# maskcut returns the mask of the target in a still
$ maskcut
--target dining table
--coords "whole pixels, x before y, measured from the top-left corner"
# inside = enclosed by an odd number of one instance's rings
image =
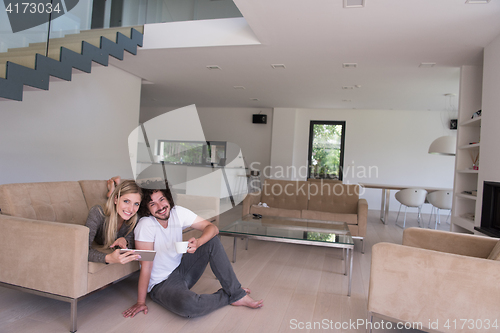
[[[376,189],[381,189],[382,191],[381,200],[380,219],[385,225],[388,218],[389,211],[390,195],[390,190],[400,190],[410,188],[416,188],[425,189],[429,193],[434,191],[443,190],[447,190],[451,191],[452,189],[448,188],[419,186],[411,185],[402,185],[386,184],[364,183],[359,183],[359,185],[365,188]]]

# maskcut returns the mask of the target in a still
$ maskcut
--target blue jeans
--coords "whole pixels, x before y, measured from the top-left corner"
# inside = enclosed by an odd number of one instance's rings
[[[218,237],[214,237],[197,249],[195,253],[191,254],[187,253],[183,255],[180,265],[171,273],[167,279],[154,286],[149,294],[153,301],[159,304],[168,310],[183,317],[191,318],[207,314],[226,305],[230,304],[244,297],[246,293],[242,288],[235,274],[225,251]],[[197,294],[190,290],[199,279],[205,270],[208,263],[210,263],[210,267],[222,286],[223,287],[213,294]]]

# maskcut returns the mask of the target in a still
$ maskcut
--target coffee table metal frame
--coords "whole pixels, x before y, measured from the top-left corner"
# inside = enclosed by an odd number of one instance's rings
[[[252,222],[243,220],[250,219],[248,215],[241,220],[236,221],[219,231],[219,236],[230,236],[234,238],[233,245],[233,264],[236,260],[237,238],[246,238],[246,249],[248,249],[248,239],[252,239],[285,243],[339,248],[343,249],[343,259],[345,263],[344,268],[344,275],[348,275],[348,291],[347,296],[351,295],[352,276],[353,254],[354,244],[346,222],[328,222],[316,220],[289,218],[282,218],[272,217],[272,219],[280,219],[285,222],[288,220],[297,222],[310,223],[322,223],[326,227],[316,228],[312,228],[305,226],[278,224],[267,227],[289,230],[299,230],[315,232],[332,233],[338,234],[339,229],[329,229],[328,226],[333,224],[337,226],[342,225],[344,230],[339,232],[350,235],[351,237],[351,243],[334,243],[321,241],[282,237],[278,236],[260,235],[242,232],[226,230],[236,225],[247,224]],[[266,216],[262,219],[255,220],[256,223],[266,221]]]

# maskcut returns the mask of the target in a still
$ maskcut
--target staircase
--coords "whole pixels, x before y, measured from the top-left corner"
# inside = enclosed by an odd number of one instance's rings
[[[91,72],[92,61],[107,67],[110,55],[122,61],[125,50],[130,53],[136,55],[138,46],[142,46],[143,36],[143,26],[136,27],[101,29],[87,30],[77,34],[67,35],[62,38],[50,39],[48,51],[45,42],[39,43],[32,43],[27,47],[10,49],[6,52],[0,54],[0,98],[13,100],[22,101],[24,85],[40,89],[48,90],[50,76],[70,81],[73,68],[89,73]]]

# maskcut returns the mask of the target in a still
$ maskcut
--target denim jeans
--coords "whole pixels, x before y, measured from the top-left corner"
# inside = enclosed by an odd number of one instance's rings
[[[195,253],[191,254],[187,253],[183,255],[180,265],[171,273],[167,279],[154,286],[149,294],[153,301],[159,304],[168,310],[183,317],[191,318],[204,315],[224,306],[232,303],[244,297],[246,293],[242,288],[233,270],[232,266],[218,237],[214,237],[197,249]],[[222,286],[223,287],[213,294],[197,294],[190,290],[199,279],[205,270],[208,263],[210,263],[210,267]]]

